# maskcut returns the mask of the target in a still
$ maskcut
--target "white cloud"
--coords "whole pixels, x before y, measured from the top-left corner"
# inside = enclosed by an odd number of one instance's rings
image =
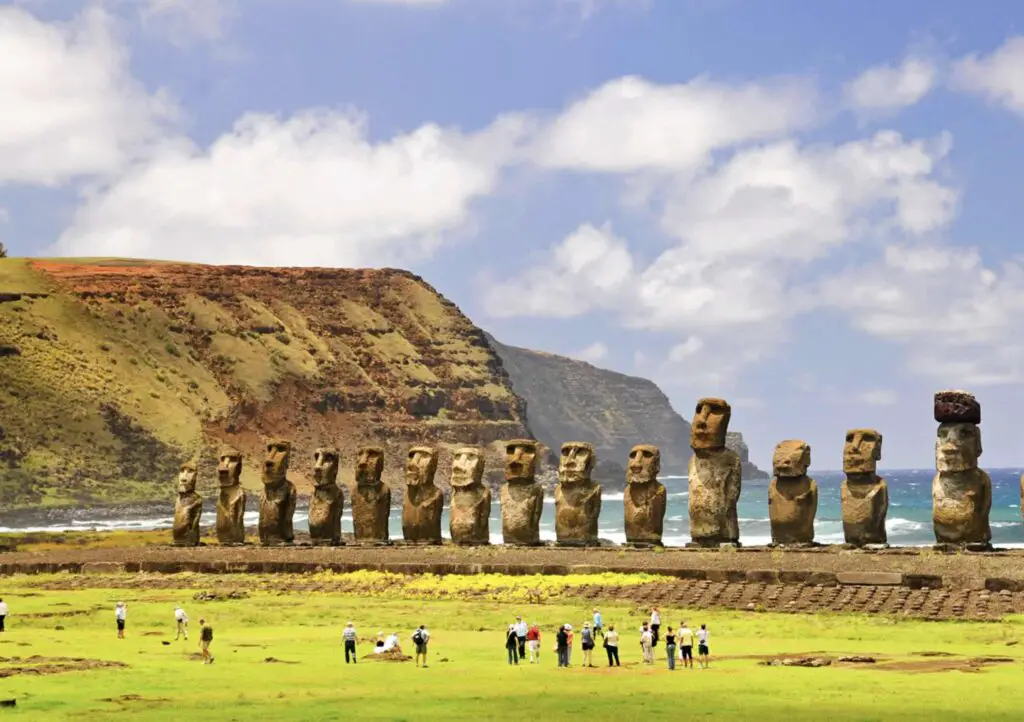
[[[609,354],[609,350],[606,344],[599,342],[595,342],[576,352],[570,354],[571,357],[593,364],[597,364],[607,358]]]
[[[711,151],[744,142],[778,135],[810,124],[815,116],[815,94],[811,85],[798,79],[732,86],[700,78],[679,85],[659,85],[637,76],[627,76],[606,83],[566,108],[537,140],[534,151],[535,160],[544,167],[604,172],[670,171],[695,170],[707,163]]]
[[[308,110],[284,119],[261,114],[248,114],[205,149],[184,140],[164,144],[151,158],[90,195],[58,242],[56,251],[63,254],[156,257],[215,263],[247,263],[263,265],[381,265],[404,262],[430,252],[439,242],[438,234],[454,229],[467,219],[470,201],[493,190],[502,164],[509,160],[526,126],[519,117],[498,118],[490,127],[472,135],[430,124],[378,144],[367,140],[365,119],[352,113],[327,110]]]
[[[991,102],[1000,104],[1017,113],[1024,115],[1024,36],[1017,36],[1008,39],[1003,45],[987,56],[969,55],[954,64],[951,79],[951,85],[954,89],[979,95]]]
[[[861,403],[874,406],[887,406],[894,405],[898,400],[898,395],[894,390],[888,389],[873,389],[857,393],[857,400]]]
[[[937,70],[932,62],[924,58],[908,57],[900,65],[883,65],[870,68],[845,86],[844,94],[847,105],[859,111],[874,112],[895,110],[917,104],[932,88],[937,78]]]
[[[158,31],[176,43],[183,44],[193,36],[206,40],[218,40],[223,39],[228,23],[237,16],[239,8],[236,0],[144,0],[139,10],[140,18],[145,28]],[[138,0],[118,0],[124,2],[138,4]]]
[[[115,33],[111,18],[98,8],[88,9],[67,25],[47,24],[16,7],[0,8],[0,45],[4,59],[0,64],[0,154],[0,186],[6,183],[23,183],[55,186],[75,177],[114,173],[122,169],[129,159],[143,151],[162,131],[162,123],[175,115],[174,105],[161,94],[150,94],[129,73],[127,53]]]
[[[417,7],[437,7],[447,4],[450,0],[348,0],[351,2],[359,4],[368,4],[391,5]]]

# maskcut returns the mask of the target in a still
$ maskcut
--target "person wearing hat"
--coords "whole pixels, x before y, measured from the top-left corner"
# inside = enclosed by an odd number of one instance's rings
[[[585,622],[581,632],[583,656],[583,666],[588,667],[594,667],[592,660],[592,651],[595,645],[593,634],[589,622]]]
[[[116,603],[115,611],[115,615],[117,630],[117,637],[123,640],[126,621],[126,605],[122,600]]]
[[[345,654],[345,663],[348,664],[351,656],[351,663],[357,663],[356,652],[356,646],[357,634],[352,621],[348,621],[343,632],[343,639]]]
[[[520,659],[525,658],[528,627],[527,623],[523,620],[521,616],[516,616],[516,621],[514,626],[518,644],[518,656]]]
[[[566,624],[567,640],[566,666],[571,666],[571,661],[574,639],[573,628],[571,624]]]

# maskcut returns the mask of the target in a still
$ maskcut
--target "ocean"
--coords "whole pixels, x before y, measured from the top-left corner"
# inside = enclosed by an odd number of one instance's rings
[[[925,546],[934,543],[931,521],[931,482],[934,470],[889,470],[882,473],[888,481],[890,502],[887,520],[889,544],[893,546]],[[1020,507],[1020,469],[988,470],[993,482],[993,501],[990,521],[994,546],[1024,548],[1024,529]],[[764,545],[771,541],[767,504],[767,481],[745,481],[738,507],[742,544],[746,546]],[[843,542],[840,499],[841,471],[811,472],[819,486],[819,504],[815,527],[815,541],[826,544]],[[686,477],[666,476],[661,479],[667,488],[668,498],[663,540],[667,546],[683,546],[689,541],[688,484]],[[142,530],[171,528],[173,518],[168,515],[117,519],[90,519],[86,516],[64,524],[24,527],[0,527],[0,532],[129,529]],[[600,537],[616,543],[624,543],[623,493],[604,493],[600,521]],[[549,492],[541,522],[541,539],[554,541],[554,496]],[[491,516],[491,543],[502,543],[500,507],[496,493]],[[390,525],[392,539],[402,539],[401,509],[392,509]],[[215,524],[214,500],[207,498],[201,524],[204,528]],[[307,531],[306,510],[300,507],[295,516],[296,531]],[[342,531],[352,531],[351,514],[347,499]],[[257,512],[247,512],[245,521],[248,526],[257,524]],[[442,524],[443,534],[447,538],[448,514],[446,507]]]

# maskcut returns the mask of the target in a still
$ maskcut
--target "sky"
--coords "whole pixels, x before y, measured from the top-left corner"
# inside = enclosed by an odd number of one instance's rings
[[[402,267],[413,270],[504,343],[562,354],[655,381],[687,419],[700,396],[722,396],[733,404],[732,429],[745,433],[754,463],[768,469],[776,442],[799,437],[812,446],[812,469],[839,469],[845,430],[872,426],[884,435],[882,468],[934,466],[933,392],[944,388],[968,388],[982,402],[983,467],[1024,466],[1024,429],[1015,414],[1024,404],[1024,245],[1020,220],[1024,162],[1024,4],[932,0],[812,2],[797,0],[17,0],[0,5],[0,238],[13,256],[126,256],[251,265]]]

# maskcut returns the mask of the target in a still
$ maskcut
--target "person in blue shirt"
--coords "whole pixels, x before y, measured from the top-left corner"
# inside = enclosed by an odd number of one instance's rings
[[[602,620],[602,616],[598,608],[593,608],[593,633],[595,640],[599,634],[602,638],[604,637]]]

